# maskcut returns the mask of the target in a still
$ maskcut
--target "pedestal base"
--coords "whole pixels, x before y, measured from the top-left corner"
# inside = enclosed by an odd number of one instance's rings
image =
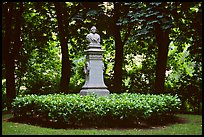
[[[105,88],[96,88],[92,87],[94,88],[82,88],[81,92],[80,90],[80,95],[84,95],[93,94],[93,93],[99,96],[109,96],[109,92],[110,94],[109,90],[108,90]]]
[[[81,92],[80,90],[80,95],[86,95],[94,93],[99,96],[108,96],[110,92],[109,91],[107,88],[107,87],[104,82],[103,73],[104,68],[103,57],[102,53],[103,55],[104,50],[101,49],[101,45],[99,44],[94,44],[90,43],[88,47],[88,50],[85,50],[86,54],[86,61],[85,68],[86,80],[84,86],[83,85]]]

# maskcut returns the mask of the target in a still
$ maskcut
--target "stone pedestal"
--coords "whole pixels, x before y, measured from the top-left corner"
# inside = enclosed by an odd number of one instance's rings
[[[89,50],[85,50],[86,54],[86,65],[85,67],[86,79],[85,83],[82,88],[80,92],[80,95],[86,95],[91,93],[95,93],[97,95],[104,96],[108,96],[110,92],[109,91],[104,83],[103,72],[104,68],[103,57],[102,53],[103,55],[104,50],[101,49],[101,45],[99,44],[89,44],[88,49]]]

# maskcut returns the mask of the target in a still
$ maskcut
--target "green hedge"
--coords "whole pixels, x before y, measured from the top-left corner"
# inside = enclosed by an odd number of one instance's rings
[[[181,102],[177,95],[174,96],[169,94],[163,94],[157,95],[147,94],[125,93],[119,94],[111,93],[109,97],[99,97],[95,95],[80,96],[80,94],[65,94],[59,93],[61,94],[36,95],[30,95],[20,96],[16,97],[13,103],[12,102],[14,116],[27,116],[36,117],[57,122],[73,123],[82,122],[99,122],[106,121],[112,119],[129,119],[127,118],[136,119],[145,119],[153,116],[155,117],[168,114],[173,114],[179,110],[181,105]]]

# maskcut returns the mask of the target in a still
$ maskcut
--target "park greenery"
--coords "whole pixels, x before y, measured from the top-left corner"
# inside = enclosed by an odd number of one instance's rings
[[[169,116],[178,112],[180,108],[181,103],[180,99],[176,96],[166,95],[161,94],[157,95],[129,93],[123,93],[119,94],[113,93],[108,97],[104,96],[98,96],[94,94],[85,96],[81,96],[78,94],[60,94],[38,95],[34,95],[18,96],[12,104],[13,106],[13,112],[15,117],[20,117],[37,118],[46,121],[51,121],[56,122],[61,124],[64,123],[74,126],[82,124],[100,126],[105,126],[116,123],[112,121],[127,121],[122,123],[134,122],[138,123],[143,121],[154,117],[155,120],[168,115]]]
[[[9,110],[13,109],[15,115],[20,115],[30,113],[37,113],[50,119],[66,121],[71,117],[78,117],[79,114],[83,120],[84,117],[100,119],[98,115],[112,114],[116,118],[131,116],[137,117],[157,115],[173,112],[179,108],[181,112],[186,112],[201,113],[202,109],[202,2],[3,2],[2,7],[2,109]],[[88,43],[86,37],[93,25],[97,26],[97,32],[101,37],[101,43],[102,47],[105,51],[103,55],[105,68],[104,73],[104,79],[107,86],[111,93],[110,98],[98,97],[92,96],[82,97],[78,94],[85,81],[84,67],[85,61],[85,55],[84,51],[87,47]],[[90,113],[95,116],[87,115]]]
[[[15,119],[11,120],[12,116],[11,114],[6,114],[2,116],[2,135],[202,135],[202,115],[182,114],[177,114],[176,117],[178,118],[182,118],[183,120],[179,122],[174,123],[171,118],[171,123],[162,125],[163,126],[155,126],[151,128],[147,127],[148,128],[139,127],[141,128],[123,128],[121,131],[121,128],[115,128],[110,129],[108,128],[99,130],[97,127],[93,128],[77,129],[73,128],[69,129],[64,129],[48,128],[44,128],[48,126],[53,127],[50,123],[45,125],[45,124],[40,126],[36,126],[36,124],[25,124],[25,121],[19,122],[13,122],[11,121],[16,121]],[[36,118],[35,123],[37,123],[38,122]],[[31,121],[27,121],[27,123],[29,122]]]

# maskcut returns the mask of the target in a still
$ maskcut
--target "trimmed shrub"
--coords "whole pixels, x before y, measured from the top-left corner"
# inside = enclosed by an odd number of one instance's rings
[[[33,95],[17,96],[12,104],[14,116],[22,116],[37,117],[43,120],[50,120],[56,122],[63,122],[69,124],[79,124],[84,122],[87,124],[91,124],[96,123],[102,124],[110,120],[128,120],[132,119],[137,120],[160,116],[165,115],[171,115],[177,112],[180,108],[181,102],[177,95],[163,94],[157,95],[147,94],[125,93],[117,94],[112,92],[109,97],[99,96],[92,94],[85,96],[80,96],[80,94],[65,94],[61,93],[59,94],[37,95]]]

